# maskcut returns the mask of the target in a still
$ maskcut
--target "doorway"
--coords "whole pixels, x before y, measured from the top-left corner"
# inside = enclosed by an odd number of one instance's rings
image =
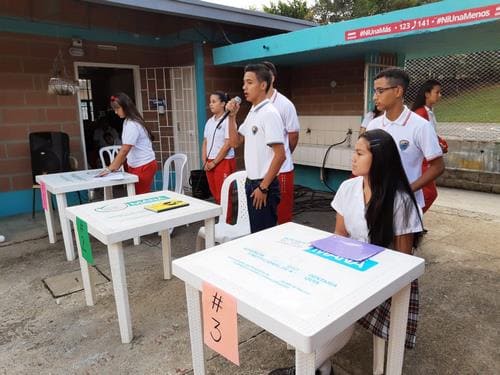
[[[138,110],[143,110],[140,95],[136,95],[140,89],[138,84],[139,78],[138,66],[83,63],[75,63],[75,69],[80,88],[78,94],[78,99],[81,123],[81,130],[84,155],[84,163],[86,169],[102,168],[99,156],[99,149],[105,146],[121,144],[121,134],[124,121],[115,115],[109,104],[109,97],[117,92],[125,92],[137,104]]]

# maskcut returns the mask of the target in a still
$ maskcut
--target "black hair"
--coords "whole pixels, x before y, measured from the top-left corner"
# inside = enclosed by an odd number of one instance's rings
[[[372,193],[372,195],[367,205],[365,216],[368,226],[370,242],[378,246],[387,247],[393,242],[394,236],[394,203],[397,195],[401,195],[404,208],[404,214],[402,220],[406,225],[412,209],[416,209],[422,224],[417,202],[411,188],[401,161],[401,158],[394,140],[390,134],[380,129],[366,131],[359,138],[363,138],[367,140],[372,157],[372,162],[369,173],[369,182]],[[415,236],[418,241],[419,236]],[[416,245],[417,241],[413,243]]]
[[[266,93],[268,92],[271,86],[272,80],[271,72],[269,70],[266,66],[267,65],[262,64],[258,63],[260,64],[249,64],[245,66],[244,70],[245,74],[247,72],[254,72],[259,82],[265,82],[266,84]]]
[[[397,68],[388,68],[378,73],[374,79],[375,80],[382,78],[385,78],[389,80],[391,86],[401,86],[403,89],[403,96],[406,92],[410,82],[410,78],[408,74],[404,70]]]
[[[221,102],[227,103],[229,100],[229,95],[222,91],[219,90],[212,92],[211,95],[214,95],[218,97]]]
[[[382,114],[382,110],[381,112],[377,107],[378,106],[373,106],[373,109],[370,111],[372,112],[374,116],[373,118],[375,118],[381,115]]]
[[[425,106],[426,102],[426,94],[431,92],[435,86],[440,86],[441,88],[441,84],[438,80],[434,79],[429,79],[422,84],[419,89],[416,96],[412,106],[411,110],[414,111],[419,108]]]
[[[261,63],[265,66],[266,66],[273,76],[276,83],[278,75],[277,74],[277,70],[275,66],[272,62],[268,61],[264,61]]]
[[[117,94],[112,95],[110,99],[111,103],[111,107],[115,110],[120,107],[123,109],[126,118],[138,122],[145,129],[151,141],[153,141],[154,137],[150,129],[147,127],[143,118],[137,109],[134,103],[128,95],[122,92],[115,93]]]

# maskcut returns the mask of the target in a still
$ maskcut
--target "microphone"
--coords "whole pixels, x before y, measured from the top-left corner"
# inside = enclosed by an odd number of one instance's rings
[[[219,121],[217,125],[216,126],[216,130],[219,129],[220,129],[222,122],[226,119],[230,112],[228,111],[226,111]],[[234,100],[237,104],[241,104],[242,101],[240,97],[239,96],[235,96],[232,100]]]

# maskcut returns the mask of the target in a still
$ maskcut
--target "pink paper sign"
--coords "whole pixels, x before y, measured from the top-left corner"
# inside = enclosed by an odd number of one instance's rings
[[[44,210],[48,210],[48,198],[46,186],[44,182],[41,182],[40,184],[41,198],[42,202],[42,206]]]
[[[202,293],[203,323],[204,337],[204,341],[206,345],[232,362],[239,366],[238,338],[237,319],[237,308],[236,299],[222,290],[216,288],[208,283],[204,283]]]

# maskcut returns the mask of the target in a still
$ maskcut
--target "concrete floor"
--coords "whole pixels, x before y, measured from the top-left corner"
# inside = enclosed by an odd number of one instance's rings
[[[111,283],[105,282],[97,287],[97,304],[87,308],[82,291],[54,299],[42,279],[80,269],[77,261],[66,262],[61,236],[56,244],[48,244],[44,216],[39,213],[34,221],[29,214],[0,219],[0,234],[6,235],[6,242],[0,244],[0,374],[192,374],[184,285],[177,279],[162,281],[161,258],[158,235],[147,236],[140,246],[134,247],[131,242],[125,244],[125,256],[134,338],[131,344],[121,344]],[[425,217],[425,225],[430,231],[424,238],[418,255],[426,259],[426,272],[420,280],[421,294],[421,320],[419,325],[416,350],[406,351],[403,374],[500,374],[500,316],[498,312],[500,283],[500,196],[442,188],[436,203]],[[207,351],[208,374],[265,374],[272,369],[293,364],[293,352],[287,350],[285,344],[260,328],[240,318],[239,323],[239,344],[241,367],[236,367],[215,353]],[[371,374],[371,336],[358,327],[353,338],[333,359],[336,374]],[[200,224],[176,228],[172,241],[174,257],[186,255],[194,249],[196,233]],[[330,231],[334,223],[333,211],[319,212],[310,209],[297,215],[295,221]],[[95,240],[92,245],[97,266],[105,275],[110,276],[106,248]]]

